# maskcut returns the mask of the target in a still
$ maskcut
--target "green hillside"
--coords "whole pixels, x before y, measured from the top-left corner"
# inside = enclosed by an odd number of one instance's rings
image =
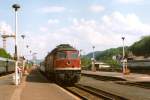
[[[131,46],[130,46],[129,50],[132,51],[133,54],[137,56],[143,56],[147,57],[150,56],[150,36],[146,36],[142,37],[142,39],[136,42]]]
[[[117,47],[119,48],[113,48],[107,49],[103,51],[98,51],[94,52],[95,56],[95,59],[98,61],[103,61],[112,59],[112,57],[118,55],[122,55],[122,47]],[[93,54],[93,52],[92,52],[88,54],[87,53],[86,57],[91,58],[92,58]],[[128,48],[126,45],[125,50],[125,54],[126,54],[127,54],[129,46]],[[127,55],[124,55],[126,56],[127,56]]]
[[[95,57],[96,61],[99,61],[104,62],[112,66],[119,66],[119,63],[111,58],[114,56],[121,55],[122,55],[122,47],[117,47],[119,48],[113,48],[102,51],[96,51],[95,53]],[[90,59],[91,57],[92,59],[93,52],[86,55],[86,57]],[[127,48],[129,47],[125,47],[125,48],[127,52]]]

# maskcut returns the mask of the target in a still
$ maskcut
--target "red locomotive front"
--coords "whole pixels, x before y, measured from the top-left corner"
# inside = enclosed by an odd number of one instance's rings
[[[81,69],[80,66],[80,59],[78,55],[79,55],[79,54],[77,50],[68,51],[62,50],[64,51],[58,51],[56,55],[55,62],[54,61],[55,70],[80,70]]]
[[[79,51],[74,48],[71,46],[67,44],[62,44],[58,46],[53,50],[52,51],[52,52],[48,54],[45,60],[45,71],[46,75],[52,79],[53,79],[58,83],[67,82],[71,83],[75,83],[79,81],[81,72],[80,62]]]

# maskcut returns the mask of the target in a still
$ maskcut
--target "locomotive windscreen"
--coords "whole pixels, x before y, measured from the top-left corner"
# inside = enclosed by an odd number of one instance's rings
[[[77,59],[78,57],[78,52],[74,51],[64,51],[66,52],[62,51],[58,51],[60,52],[57,52],[56,57],[58,59],[69,59],[67,58],[73,59]]]
[[[77,59],[78,57],[78,53],[76,52],[72,53],[71,52],[70,58],[73,59]]]
[[[67,57],[67,56],[66,52],[57,52],[57,55],[56,55],[58,59],[66,59]]]

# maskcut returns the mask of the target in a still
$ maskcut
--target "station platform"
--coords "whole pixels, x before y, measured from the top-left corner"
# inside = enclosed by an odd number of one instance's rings
[[[0,100],[11,100],[11,97],[16,88],[15,84],[14,86],[13,83],[12,78],[13,74],[9,74],[11,75],[1,76],[0,79]]]
[[[0,100],[76,100],[80,99],[76,97],[70,93],[65,90],[54,83],[52,83],[45,78],[38,70],[32,70],[30,74],[27,76],[23,77],[21,84],[18,86],[13,85],[12,80],[12,75],[8,76],[4,78],[0,78]]]
[[[131,73],[127,75],[122,74],[124,73],[114,72],[109,72],[97,71],[93,72],[95,71],[90,71],[82,70],[81,74],[82,73],[83,74],[87,74],[96,75],[110,77],[114,77],[122,79],[133,82],[150,82],[150,75],[145,74],[141,74]]]

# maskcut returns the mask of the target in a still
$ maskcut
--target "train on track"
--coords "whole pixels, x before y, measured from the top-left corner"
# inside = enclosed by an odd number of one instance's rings
[[[61,83],[60,84],[65,82],[70,83],[74,83],[78,82],[80,78],[81,72],[80,60],[79,51],[68,44],[63,44],[59,45],[49,53],[48,54],[45,58],[44,62],[43,63],[42,65],[41,63],[40,70],[46,74],[46,76],[52,80],[53,80],[57,83]]]
[[[0,56],[0,75],[3,74],[10,73],[15,71],[15,62],[16,61],[12,60],[5,58],[1,58]]]
[[[149,70],[150,68],[150,60],[128,60],[128,64],[127,62],[129,68],[133,70]]]

